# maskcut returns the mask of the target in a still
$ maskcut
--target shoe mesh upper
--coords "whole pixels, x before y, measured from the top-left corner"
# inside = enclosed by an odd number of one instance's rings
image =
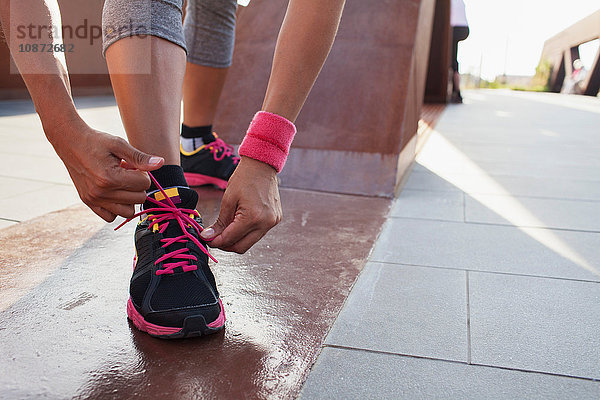
[[[170,275],[161,275],[160,282],[157,287],[152,296],[150,304],[153,310],[158,311],[175,308],[199,306],[209,304],[214,304],[217,300],[208,286],[207,283],[197,278],[195,273],[190,272]]]
[[[226,156],[219,160],[216,160],[213,153],[207,148],[205,148],[192,155],[186,155],[182,153],[180,156],[181,166],[186,173],[194,173],[226,180],[228,180],[233,173],[237,165],[234,156]]]
[[[146,322],[163,327],[181,327],[188,317],[202,316],[206,322],[215,321],[222,312],[214,278],[208,264],[209,253],[199,235],[202,229],[200,216],[194,209],[198,198],[196,192],[188,188],[180,187],[162,188],[151,175],[160,192],[149,194],[142,211],[133,216],[146,216],[137,226],[135,236],[137,259],[130,285],[131,299],[136,310]]]
[[[152,273],[149,269],[149,271],[142,274],[131,280],[130,287],[130,295],[132,300],[135,305],[140,306],[142,305],[144,295],[150,282]]]

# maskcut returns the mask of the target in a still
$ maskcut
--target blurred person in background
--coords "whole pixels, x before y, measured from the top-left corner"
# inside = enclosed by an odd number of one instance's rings
[[[570,94],[583,94],[585,90],[584,88],[584,84],[587,77],[587,71],[584,66],[583,62],[579,59],[576,59],[573,63],[573,69],[571,75],[568,77],[566,77],[562,88],[561,89],[561,93]]]
[[[463,0],[451,0],[451,9],[450,20],[452,31],[452,44],[451,65],[453,73],[452,78],[452,92],[451,101],[454,103],[462,103],[462,98],[460,90],[460,81],[459,66],[457,58],[458,50],[458,43],[467,38],[469,34],[469,30],[465,7]]]

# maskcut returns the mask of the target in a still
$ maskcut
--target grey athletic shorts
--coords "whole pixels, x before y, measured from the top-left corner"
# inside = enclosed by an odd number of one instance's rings
[[[125,37],[141,35],[149,35],[162,38],[181,46],[187,53],[188,62],[205,66],[219,68],[225,68],[231,66],[234,43],[235,21],[237,5],[237,0],[187,0],[185,20],[182,24],[184,0],[105,0],[102,19],[103,29],[103,53],[112,44]]]

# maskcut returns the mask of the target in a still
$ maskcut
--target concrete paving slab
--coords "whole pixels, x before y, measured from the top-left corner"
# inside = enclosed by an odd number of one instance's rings
[[[458,187],[431,171],[417,163],[415,163],[410,175],[405,184],[402,191],[409,190],[433,191],[450,192],[463,192]]]
[[[438,129],[430,137],[427,144],[419,154],[417,160],[420,164],[442,176],[453,184],[454,175],[474,174],[501,175],[532,177],[552,179],[556,178],[586,180],[596,182],[600,181],[600,167],[592,162],[580,163],[576,160],[562,159],[560,151],[556,150],[556,157],[546,156],[535,160],[525,159],[517,157],[497,157],[488,158],[480,156],[482,146],[468,147],[453,142],[441,134],[444,130]],[[584,144],[577,147],[584,156],[588,150]],[[445,113],[440,120],[440,126],[446,115]],[[592,152],[592,158],[597,158],[593,155],[598,152]],[[490,151],[501,152],[495,149]],[[571,152],[576,154],[576,149]]]
[[[551,93],[522,93],[507,91],[495,91],[480,90],[476,91],[465,91],[465,106],[450,107],[448,114],[436,127],[453,140],[459,138],[470,141],[506,140],[514,143],[537,143],[544,144],[544,140],[559,140],[561,144],[568,144],[592,138],[597,131],[593,129],[600,121],[600,99],[587,96],[563,96]],[[541,129],[554,133],[549,135],[540,135]]]
[[[28,273],[44,281],[34,288],[23,286],[16,301],[0,314],[0,340],[3,344],[0,360],[0,398],[194,398],[293,398],[298,393],[324,339],[366,258],[390,206],[390,200],[289,190],[282,190],[283,221],[245,255],[213,251],[219,263],[211,266],[215,272],[227,314],[226,330],[210,337],[175,341],[153,339],[127,323],[125,311],[133,252],[133,222],[115,233],[107,224],[89,236],[79,234],[73,242],[68,237],[76,235],[80,220],[61,222],[47,216],[0,231],[3,245],[0,249],[0,300],[4,298],[19,277]],[[223,191],[201,188],[199,208],[208,224],[215,220]],[[44,262],[44,270],[30,269],[32,262]],[[59,257],[53,246],[68,252],[66,259]],[[26,247],[46,250],[43,254],[23,251]],[[53,215],[63,218],[63,210]],[[362,234],[356,235],[358,225]]]
[[[467,144],[484,144],[499,147],[505,146],[534,147],[542,149],[558,148],[584,144],[594,147],[600,145],[594,140],[598,134],[594,129],[600,122],[600,99],[589,97],[581,99],[576,96],[569,96],[565,99],[553,94],[547,96],[543,94],[524,99],[517,93],[502,94],[498,91],[465,92],[465,106],[450,107],[448,115],[436,127],[445,134],[443,135],[454,143]],[[563,104],[556,104],[557,100]]]
[[[475,160],[470,158],[469,155],[461,151],[461,156],[469,160],[471,164],[465,165],[462,160],[445,160],[443,156],[438,153],[434,154],[429,154],[425,151],[430,148],[426,146],[423,151],[419,156],[418,161],[429,167],[433,163],[437,164],[438,168],[443,168],[447,174],[458,175],[473,174],[473,166],[491,176],[498,175],[502,175],[549,179],[557,178],[564,179],[587,180],[596,183],[600,181],[600,167],[596,166],[583,166],[567,164],[554,163],[550,164],[551,159],[544,163],[518,163],[514,162],[509,159],[503,161],[485,160]],[[457,147],[457,151],[461,150]]]
[[[0,199],[0,218],[10,219],[19,221],[23,221],[43,215],[47,213],[81,203],[80,199],[75,188],[71,185],[61,185],[51,184],[34,191],[26,192],[18,195]]]
[[[41,123],[38,116],[34,113],[28,113],[18,114],[4,116],[0,116],[0,136],[17,136],[23,138],[40,138],[44,137]]]
[[[326,347],[319,357],[304,387],[300,398],[304,400],[315,399],[472,399],[527,399],[531,400],[568,399],[598,399],[600,395],[600,383],[586,380],[471,365],[459,363],[353,350]]]
[[[552,179],[541,179],[522,177],[515,177],[493,176],[495,182],[496,182],[509,193],[519,196],[525,196],[549,198],[566,199],[596,201],[600,201],[600,183],[597,181],[590,181],[575,179],[571,179],[556,177]],[[489,191],[488,194],[504,194],[497,191]]]
[[[520,166],[524,169],[532,165],[555,165],[559,167],[580,167],[591,168],[597,171],[600,166],[600,157],[597,157],[600,146],[596,146],[592,145],[588,146],[578,145],[546,146],[540,145],[536,146],[510,145],[500,145],[491,143],[463,144],[454,144],[472,160],[477,163],[486,162],[498,163],[508,161],[515,165]]]
[[[458,191],[462,190],[467,193],[474,194],[506,195],[562,199],[571,199],[593,201],[600,201],[600,183],[593,181],[578,180],[562,178],[546,179],[526,177],[495,175],[467,174],[460,175],[454,174],[452,180],[454,184],[419,164],[415,164],[412,172],[405,186],[405,190]],[[460,188],[456,184],[460,184]]]
[[[402,217],[421,218],[439,220],[464,221],[464,193],[458,192],[420,191],[416,190],[404,189],[395,201],[391,211],[390,216],[395,217]]]
[[[32,180],[43,181],[50,183],[65,184],[72,184],[71,180],[66,169],[60,160],[56,155],[52,157],[40,157],[35,155],[19,154],[2,154],[2,160],[0,163],[0,176],[7,177]]]
[[[4,135],[0,137],[0,154],[21,154],[42,157],[54,156],[54,152],[53,148],[45,138],[20,137],[19,135]]]
[[[467,328],[466,275],[464,271],[448,270],[374,263],[369,263],[362,272],[326,340],[326,344],[396,353],[461,361],[467,361]]]
[[[403,219],[392,219],[387,221],[371,256],[372,261],[431,266],[436,266],[474,270],[600,281],[600,260],[597,255],[600,244],[600,234],[594,233],[552,230],[535,228],[520,228],[508,226],[470,224],[453,222]]]
[[[600,232],[600,201],[589,201],[554,199],[545,199],[496,195],[479,195],[476,200],[469,196],[465,197],[465,216],[467,222],[516,225],[526,227],[535,227],[580,230]],[[510,221],[492,210],[503,209],[512,217]],[[510,212],[515,206],[515,201],[527,212]]]
[[[126,134],[122,124],[119,112],[116,105],[106,104],[100,107],[91,107],[80,109],[80,115],[89,125],[104,132],[124,138],[126,138]],[[110,97],[105,98],[100,98],[99,101],[109,103],[114,101],[114,99]]]
[[[593,143],[596,136],[591,129],[595,121],[600,121],[600,117],[593,120],[586,118],[587,123],[574,127],[567,124],[560,126],[529,121],[526,127],[520,126],[511,126],[507,127],[503,124],[487,126],[485,132],[475,129],[465,129],[454,126],[446,126],[443,131],[446,138],[459,145],[478,144],[483,144],[497,146],[519,146],[523,148],[528,148],[562,146],[568,147],[589,144],[592,148],[600,146],[600,144]],[[574,130],[580,131],[573,135]]]
[[[0,219],[0,229],[17,224],[18,222],[6,220]]]
[[[471,331],[471,349],[473,363],[545,372],[600,380],[600,295],[600,283],[570,281],[542,278],[469,272],[469,292]]]
[[[0,138],[10,138],[20,140],[36,140],[42,142],[47,142],[38,117],[35,112],[33,105],[30,101],[2,101],[0,104]],[[75,103],[81,117],[92,127],[118,136],[125,137],[125,133],[121,121],[114,97],[110,96],[96,96],[92,97],[83,97],[75,99]]]
[[[20,179],[0,176],[0,187],[7,188],[6,193],[1,197],[5,199],[21,195],[28,193],[37,191],[43,188],[50,186],[51,184],[45,182]]]

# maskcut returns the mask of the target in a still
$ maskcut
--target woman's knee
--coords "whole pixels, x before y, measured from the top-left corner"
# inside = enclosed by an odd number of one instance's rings
[[[123,38],[134,36],[156,36],[170,41],[186,49],[182,23],[183,5],[183,0],[106,0],[104,5],[102,18],[103,44],[103,54],[110,45]]]

